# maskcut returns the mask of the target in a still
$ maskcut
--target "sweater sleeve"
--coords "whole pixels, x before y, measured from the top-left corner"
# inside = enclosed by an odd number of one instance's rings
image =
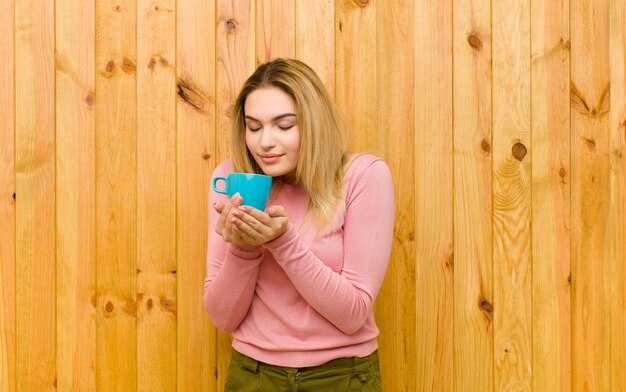
[[[342,270],[336,273],[313,253],[294,228],[290,227],[286,233],[265,245],[288,276],[298,291],[315,310],[344,333],[353,334],[361,328],[372,311],[372,305],[382,283],[387,267],[392,243],[394,220],[394,202],[393,185],[390,172],[383,160],[376,160],[364,169],[362,173],[357,173],[356,182],[347,197],[343,235],[344,257]]]
[[[203,299],[204,305],[214,324],[224,332],[233,332],[244,319],[250,307],[253,297],[260,264],[262,259],[262,251],[260,247],[256,250],[245,250],[225,242],[220,235],[215,232],[215,227],[220,215],[211,206],[216,202],[227,202],[228,198],[211,190],[209,198],[209,224],[207,258],[207,276],[204,283],[204,294]],[[223,165],[219,165],[214,172],[212,178],[217,175],[224,175]]]

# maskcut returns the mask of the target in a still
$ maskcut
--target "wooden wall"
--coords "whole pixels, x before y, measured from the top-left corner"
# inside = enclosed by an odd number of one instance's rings
[[[55,0],[0,0],[0,391],[217,391],[224,385],[231,340],[213,328],[201,305],[205,264],[208,187],[212,168],[228,155],[229,112],[238,89],[257,64],[278,56],[302,58],[316,69],[348,118],[350,148],[384,156],[393,172],[396,194],[396,229],[390,267],[375,310],[379,326],[383,380],[385,391],[625,391],[626,387],[626,0],[418,0]]]

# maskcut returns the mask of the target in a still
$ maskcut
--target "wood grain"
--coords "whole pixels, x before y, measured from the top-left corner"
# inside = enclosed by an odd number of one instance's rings
[[[555,2],[533,2],[531,10],[532,108],[532,236],[532,316],[533,390],[552,391],[571,390],[570,342],[571,338],[570,287],[570,196],[571,190],[570,165],[569,98],[570,72],[569,1]]]
[[[571,0],[571,130],[572,140],[571,179],[571,213],[572,327],[572,389],[577,390],[608,390],[609,352],[608,320],[603,309],[611,299],[605,297],[605,290],[609,288],[606,274],[610,272],[605,266],[604,245],[608,239],[606,229],[610,196],[609,191],[609,104],[608,13],[608,0],[590,1]]]
[[[256,65],[270,61],[272,59],[279,57],[291,58],[295,57],[295,0],[256,0],[256,47]]]
[[[15,323],[16,319],[15,300],[15,280],[16,252],[15,215],[16,209],[15,196],[15,97],[14,93],[15,77],[15,58],[14,54],[15,24],[15,11],[14,0],[0,0],[0,86],[4,86],[0,91],[0,124],[0,392],[14,392],[16,387],[15,360]]]
[[[56,307],[55,228],[55,146],[54,3],[50,2],[43,4],[37,1],[20,1],[15,3],[15,112],[16,262],[16,390],[41,391],[56,390],[56,327],[55,323]]]
[[[492,145],[492,74],[491,70],[492,54],[491,10],[487,2],[473,0],[456,0],[453,5],[454,109],[453,123],[454,127],[453,145],[454,151],[454,253],[451,261],[454,271],[454,387],[459,391],[493,390],[493,364],[494,310],[492,236]]]
[[[377,127],[378,111],[377,96],[379,80],[377,76],[379,72],[376,62],[376,58],[378,49],[376,31],[376,2],[369,2],[364,5],[360,5],[351,0],[336,1],[335,10],[335,41],[336,46],[335,55],[336,102],[345,117],[347,124],[347,132],[345,136],[349,151],[379,154],[383,151],[378,143],[383,137],[381,130]]]
[[[609,134],[609,192],[607,234],[608,239],[603,246],[607,268],[607,289],[606,305],[609,315],[608,327],[609,333],[607,376],[604,387],[613,391],[626,390],[626,379],[623,372],[626,367],[626,26],[626,0],[611,0],[609,15],[609,59],[610,93]]]
[[[56,3],[56,148],[57,183],[56,188],[57,271],[60,283],[57,288],[57,389],[64,390],[96,391],[96,307],[95,188],[95,79],[94,2],[75,0],[70,2]]]
[[[488,390],[619,391],[626,389],[626,163],[626,0],[495,1],[477,0],[412,1],[332,0],[141,0],[137,2],[0,0],[0,392],[62,390],[134,391],[139,390],[222,391],[232,350],[230,336],[216,331],[202,305],[202,294],[206,268],[208,188],[213,167],[230,156],[230,117],[237,92],[256,65],[276,57],[296,57],[310,64],[319,74],[347,118],[349,150],[380,155],[388,162],[395,183],[396,225],[388,274],[375,305],[384,388],[390,391]]]
[[[175,82],[176,2],[172,0],[139,0],[137,6],[137,213],[137,364],[137,391],[177,391],[176,371],[176,324],[177,308],[176,285],[177,266],[176,251],[176,155]]]
[[[216,330],[211,324],[202,304],[203,283],[206,276],[206,262],[208,215],[208,199],[210,176],[216,164],[215,129],[215,6],[203,0],[185,0],[178,2],[177,11],[176,63],[177,75],[176,129],[177,139],[176,173],[177,187],[177,279],[177,381],[179,391],[215,392],[217,379],[216,352],[215,348]]]
[[[134,2],[119,4],[101,0],[96,0],[95,14],[96,70],[96,230],[97,282],[96,373],[97,390],[108,391],[137,390],[137,297],[136,293],[137,257],[137,130],[136,64],[137,8]]]
[[[217,4],[216,39],[216,49],[217,53],[216,66],[216,129],[215,135],[216,151],[216,163],[228,158],[231,156],[229,137],[231,121],[232,107],[242,85],[255,68],[255,18],[255,1],[247,0],[234,2],[226,0],[218,0]],[[217,389],[222,391],[225,384],[228,366],[231,355],[231,348],[232,336],[218,332],[216,344],[213,349],[217,350]]]
[[[216,68],[216,81],[217,95],[216,100],[217,128],[216,141],[218,162],[229,157],[231,153],[229,143],[230,123],[230,116],[232,112],[232,106],[240,89],[245,81],[254,70],[255,64],[255,20],[252,16],[255,14],[254,1],[249,0],[234,2],[226,0],[218,0],[217,5],[216,38],[217,51]]]
[[[379,68],[378,102],[380,115],[376,121],[383,136],[379,142],[381,156],[387,161],[393,176],[395,199],[395,225],[393,246],[389,267],[375,307],[375,315],[380,331],[380,363],[384,390],[395,391],[413,391],[417,389],[417,371],[416,313],[422,306],[416,303],[416,199],[415,195],[416,177],[415,139],[419,135],[415,131],[416,122],[415,115],[414,73],[415,51],[413,40],[415,29],[415,4],[410,1],[389,1],[378,4],[376,8],[378,53],[376,63]]]
[[[335,90],[335,62],[334,55],[335,51],[334,12],[334,4],[333,0],[320,0],[316,1],[300,0],[295,0],[296,4],[295,9],[296,15],[295,54],[296,58],[304,62],[314,69],[323,82],[331,96],[334,96]]]
[[[530,390],[532,386],[532,318],[531,242],[531,172],[532,150],[530,135],[531,118],[530,63],[530,1],[508,0],[492,3],[493,101],[493,225],[494,306],[494,390]]]
[[[416,312],[417,373],[416,378],[418,390],[443,391],[454,390],[454,378],[449,376],[453,362],[454,324],[454,295],[453,278],[454,274],[453,203],[453,102],[452,91],[453,75],[452,62],[453,34],[452,0],[426,2],[419,7],[415,7],[415,29],[414,33],[415,55],[415,118],[420,120],[415,125],[415,179],[416,218],[414,225],[420,230],[415,230]]]

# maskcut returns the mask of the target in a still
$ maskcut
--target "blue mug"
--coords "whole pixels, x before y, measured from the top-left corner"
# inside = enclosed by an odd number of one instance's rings
[[[215,192],[227,195],[231,197],[237,193],[239,193],[243,200],[243,205],[250,206],[264,212],[268,200],[272,184],[272,177],[266,175],[242,173],[233,173],[225,177],[223,176],[217,176],[212,179],[212,187]],[[224,189],[218,189],[216,183],[221,180],[225,183]]]

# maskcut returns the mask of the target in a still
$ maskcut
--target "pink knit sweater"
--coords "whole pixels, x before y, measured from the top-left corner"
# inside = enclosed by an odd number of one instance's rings
[[[267,204],[284,206],[290,221],[287,233],[253,251],[247,251],[224,242],[214,230],[219,215],[210,207],[207,277],[204,286],[204,305],[215,325],[223,331],[233,333],[233,348],[262,362],[280,366],[301,367],[315,366],[336,358],[368,355],[377,349],[378,330],[373,317],[372,305],[382,283],[388,263],[392,241],[394,218],[394,204],[393,185],[389,169],[382,159],[369,155],[354,155],[345,178],[345,210],[336,214],[334,223],[321,231],[309,225],[301,225],[308,203],[306,192],[297,187],[284,185],[274,200]],[[225,161],[215,169],[213,175],[227,175],[233,171],[232,161]],[[226,202],[226,196],[211,191],[210,206],[217,201]]]

